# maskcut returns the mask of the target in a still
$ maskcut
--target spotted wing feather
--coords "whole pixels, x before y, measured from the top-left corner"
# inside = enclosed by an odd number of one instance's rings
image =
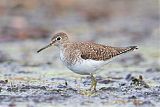
[[[81,49],[81,58],[86,59],[84,60],[90,59],[99,61],[100,60],[104,60],[104,61],[109,59],[111,58],[127,52],[131,51],[138,48],[136,47],[138,46],[132,46],[123,48],[119,47],[114,47],[108,46],[97,44],[91,43],[87,43],[89,44],[81,45],[83,48],[79,48]]]

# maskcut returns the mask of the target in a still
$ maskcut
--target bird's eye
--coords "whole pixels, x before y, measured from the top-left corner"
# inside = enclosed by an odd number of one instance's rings
[[[62,37],[57,37],[57,40],[60,40],[61,38]]]

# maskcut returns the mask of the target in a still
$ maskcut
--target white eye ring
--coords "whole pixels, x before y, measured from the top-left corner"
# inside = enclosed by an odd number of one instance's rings
[[[61,40],[61,37],[57,37],[56,40]]]

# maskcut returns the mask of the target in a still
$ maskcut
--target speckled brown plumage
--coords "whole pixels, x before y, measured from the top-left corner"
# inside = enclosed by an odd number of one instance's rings
[[[121,54],[125,53],[129,51],[131,51],[135,49],[137,49],[137,47],[136,46],[132,46],[124,48],[116,47],[107,46],[103,45],[90,42],[73,42],[75,43],[70,43],[63,47],[67,49],[65,51],[66,57],[70,58],[71,61],[76,60],[77,57],[81,57],[81,58],[86,60],[89,59],[95,60],[98,61],[102,60],[104,61]],[[69,60],[68,58],[67,60]]]
[[[100,60],[104,60],[104,61],[116,56],[127,52],[132,50],[136,49],[136,46],[132,46],[124,48],[116,47],[107,46],[93,43],[87,43],[87,47],[85,42],[84,44],[83,42],[84,46],[82,45],[80,46],[83,46],[81,49],[82,54],[81,55],[82,58],[85,59],[90,59],[99,61]],[[83,47],[86,47],[84,50]]]

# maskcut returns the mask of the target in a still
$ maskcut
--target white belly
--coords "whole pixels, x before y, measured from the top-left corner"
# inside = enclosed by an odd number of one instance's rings
[[[76,62],[75,64],[71,65],[66,65],[69,69],[76,73],[83,75],[89,75],[91,72],[92,74],[96,73],[96,69],[97,70],[101,67],[107,62],[103,61],[96,61],[88,59],[88,60],[81,59],[81,60]]]

